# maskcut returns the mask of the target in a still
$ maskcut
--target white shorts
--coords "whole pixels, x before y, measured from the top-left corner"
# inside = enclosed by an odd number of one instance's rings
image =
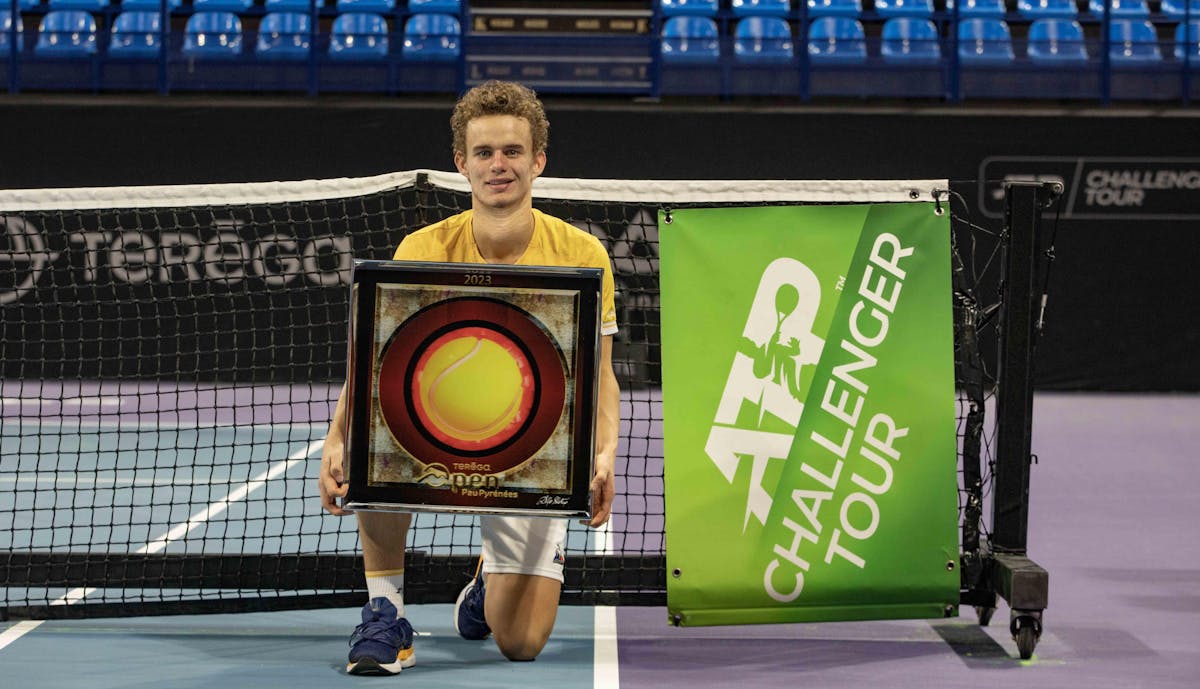
[[[555,518],[480,516],[483,566],[483,573],[504,573],[537,575],[563,582],[564,544],[567,528],[567,520]]]

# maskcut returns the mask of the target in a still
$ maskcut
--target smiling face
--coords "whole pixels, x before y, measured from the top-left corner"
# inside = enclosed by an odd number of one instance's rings
[[[455,152],[455,166],[470,182],[474,207],[500,210],[523,205],[531,205],[532,183],[542,172],[546,163],[545,151],[534,152],[530,123],[523,118],[510,115],[488,115],[470,119],[465,128],[464,150]]]

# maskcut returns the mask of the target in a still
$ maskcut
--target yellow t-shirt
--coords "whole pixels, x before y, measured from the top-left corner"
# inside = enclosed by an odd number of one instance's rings
[[[517,260],[516,265],[603,268],[601,301],[601,334],[612,335],[617,332],[613,274],[608,254],[597,238],[557,218],[533,208],[534,230],[530,243],[523,255]],[[416,231],[406,237],[395,251],[394,260],[487,264],[480,253],[472,235],[472,211],[468,210]]]

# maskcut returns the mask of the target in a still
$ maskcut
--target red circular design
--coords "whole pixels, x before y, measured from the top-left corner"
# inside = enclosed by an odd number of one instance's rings
[[[496,474],[515,468],[532,458],[555,432],[565,410],[566,380],[564,357],[551,335],[532,315],[507,302],[489,298],[461,297],[438,302],[413,314],[392,333],[381,354],[377,386],[381,414],[385,424],[397,442],[423,464],[466,461],[473,469],[462,473]],[[463,337],[485,337],[510,353],[517,352],[529,368],[521,374],[530,378],[528,387],[523,379],[521,404],[528,406],[520,422],[506,425],[502,432],[489,434],[485,439],[464,440],[433,423],[421,404],[417,375],[422,365],[444,345]],[[522,359],[512,358],[520,367]]]

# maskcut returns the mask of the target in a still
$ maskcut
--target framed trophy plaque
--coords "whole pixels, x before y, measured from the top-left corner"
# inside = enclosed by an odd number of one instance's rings
[[[590,518],[589,484],[593,471],[602,270],[598,269],[391,261],[356,261],[351,292],[345,471],[349,487],[343,504],[353,510],[426,511]]]

